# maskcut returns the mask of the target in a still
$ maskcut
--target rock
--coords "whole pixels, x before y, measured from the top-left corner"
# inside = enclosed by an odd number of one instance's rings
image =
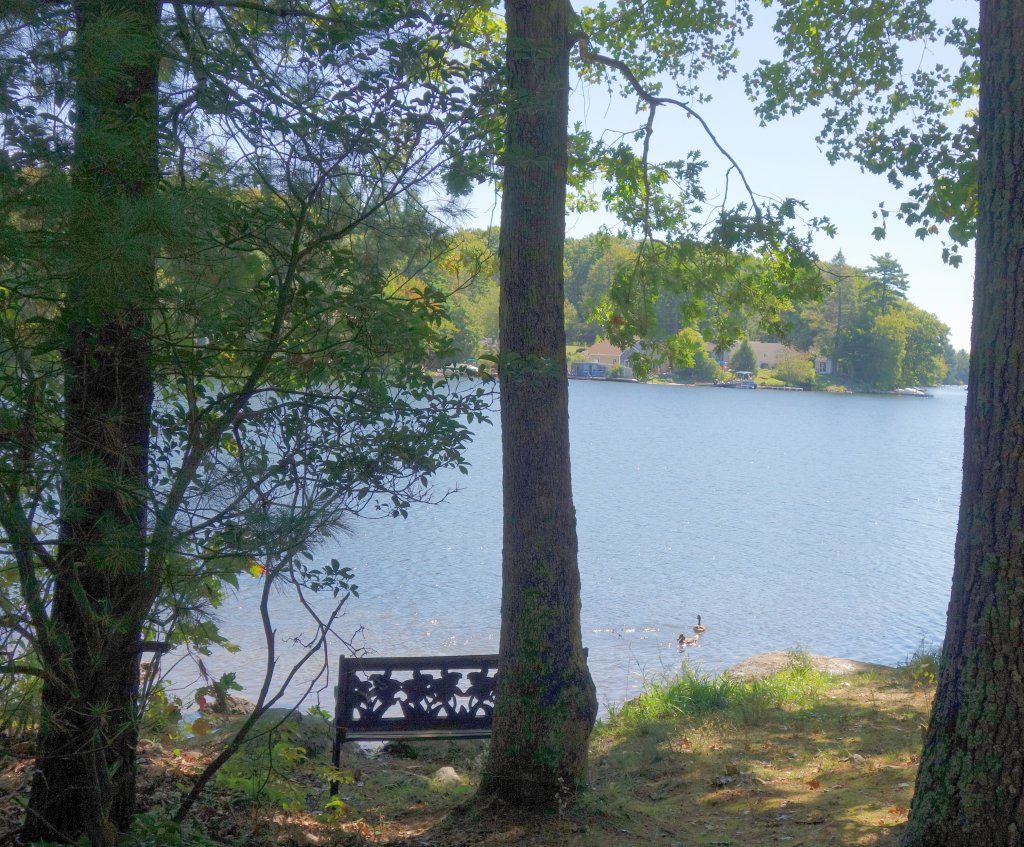
[[[231,717],[246,716],[252,713],[255,708],[255,703],[249,699],[228,694],[220,704],[214,703],[210,708],[210,712],[223,717]]]
[[[440,768],[431,775],[430,782],[432,787],[446,789],[460,786],[462,783],[462,779],[454,768],[450,766],[445,766]]]
[[[407,741],[401,739],[397,739],[386,743],[381,749],[382,753],[395,758],[408,759],[412,760],[420,758],[418,749]]]
[[[866,763],[865,757],[860,754],[854,753],[849,756],[850,763],[856,766],[860,766]]]
[[[795,661],[801,662],[806,661],[817,670],[838,676],[867,671],[892,670],[886,666],[849,659],[810,654],[795,654],[788,652],[769,652],[753,656],[727,669],[726,673],[731,677],[739,679],[755,679],[765,677],[782,670]]]

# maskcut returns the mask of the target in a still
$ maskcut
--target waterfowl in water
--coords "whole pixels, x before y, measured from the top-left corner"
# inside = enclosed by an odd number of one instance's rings
[[[702,618],[699,613],[697,616],[697,624],[693,628],[693,632],[699,636],[705,632],[707,628],[702,624]]]
[[[699,644],[700,636],[698,635],[692,636],[688,636],[684,634],[680,634],[678,637],[677,642],[680,649],[690,646],[695,646]]]

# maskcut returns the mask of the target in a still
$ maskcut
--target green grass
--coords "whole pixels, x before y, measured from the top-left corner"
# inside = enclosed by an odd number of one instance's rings
[[[672,680],[650,683],[638,697],[611,712],[606,724],[609,730],[632,728],[677,717],[694,717],[715,714],[747,724],[759,722],[768,712],[790,709],[808,709],[819,703],[834,681],[833,677],[816,669],[801,654],[793,654],[788,665],[776,673],[760,679],[734,679],[727,674],[713,675],[690,669]]]

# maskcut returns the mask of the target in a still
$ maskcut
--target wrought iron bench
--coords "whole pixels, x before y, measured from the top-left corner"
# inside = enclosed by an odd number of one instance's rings
[[[335,767],[340,767],[341,746],[348,741],[376,741],[400,738],[449,739],[485,738],[490,737],[499,655],[461,655],[457,656],[340,658],[332,761]],[[332,781],[331,794],[336,794],[338,784]]]

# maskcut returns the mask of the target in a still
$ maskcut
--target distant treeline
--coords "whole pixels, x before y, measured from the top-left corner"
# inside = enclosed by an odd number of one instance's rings
[[[961,384],[967,381],[969,357],[966,351],[951,348],[948,327],[934,315],[915,306],[906,297],[908,278],[897,260],[888,254],[873,257],[873,265],[859,269],[848,264],[841,252],[820,268],[827,283],[825,296],[819,301],[791,305],[784,313],[781,331],[765,332],[754,313],[732,321],[749,340],[783,342],[813,356],[832,358],[836,375],[841,381],[882,389],[947,382]],[[459,357],[472,357],[497,337],[499,289],[496,258],[496,231],[464,230],[455,236],[455,248],[443,267],[448,289],[455,292],[450,302],[455,332],[455,351]],[[566,344],[588,345],[606,333],[599,317],[608,315],[607,300],[614,281],[636,263],[637,244],[627,239],[598,234],[567,240],[565,256]],[[708,341],[716,341],[717,334],[707,321],[687,327],[681,319],[680,296],[668,293],[659,296],[656,306],[657,327],[653,335],[670,357],[674,348],[694,349],[695,332]]]

